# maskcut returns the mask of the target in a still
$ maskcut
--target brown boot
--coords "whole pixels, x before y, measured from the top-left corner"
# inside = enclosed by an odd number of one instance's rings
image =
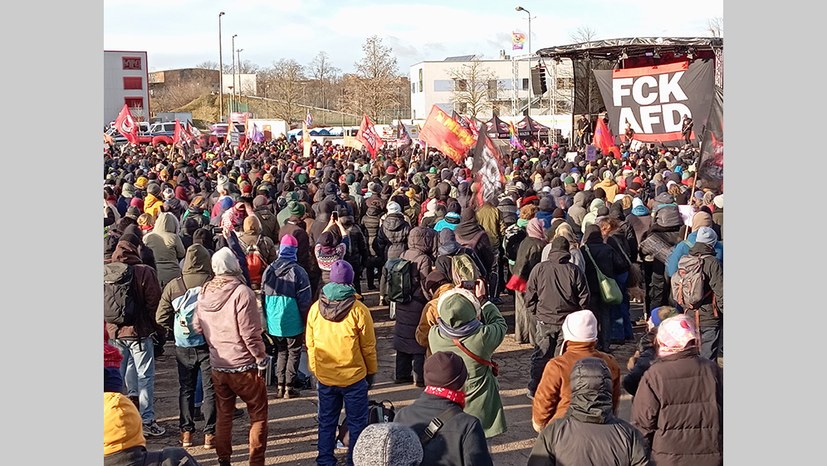
[[[215,440],[215,435],[213,434],[205,434],[205,438],[204,447],[206,449],[211,449],[215,448],[214,442]]]
[[[190,447],[193,445],[192,440],[192,432],[188,431],[183,431],[181,434],[181,442],[183,447]]]

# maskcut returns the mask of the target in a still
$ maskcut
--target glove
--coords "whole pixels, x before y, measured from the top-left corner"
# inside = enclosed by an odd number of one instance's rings
[[[372,387],[373,387],[374,383],[375,374],[368,374],[365,379],[367,383],[368,387],[367,387],[369,391]]]

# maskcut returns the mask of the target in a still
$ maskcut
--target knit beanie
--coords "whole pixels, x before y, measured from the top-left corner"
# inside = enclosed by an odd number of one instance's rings
[[[575,342],[593,342],[597,340],[598,332],[598,327],[597,320],[593,312],[589,310],[580,310],[567,315],[562,326],[563,338],[563,348],[561,352],[565,350],[565,344],[570,341]]]
[[[659,356],[666,356],[680,352],[687,348],[694,341],[697,345],[698,335],[693,320],[685,314],[680,314],[662,321],[658,328],[656,337]]]
[[[147,185],[147,192],[157,198],[157,197],[161,196],[161,186],[156,183],[151,183]]]
[[[332,264],[330,270],[330,281],[334,283],[346,285],[350,285],[353,283],[354,275],[354,271],[351,265],[347,262],[343,260],[338,260]]]
[[[163,199],[166,200],[171,200],[175,195],[174,191],[170,188],[166,188],[163,192]]]
[[[712,247],[714,247],[717,242],[718,238],[716,232],[712,228],[707,226],[702,226],[697,231],[696,242],[704,243]]]
[[[126,396],[117,392],[104,392],[103,396],[104,408],[104,457],[133,447],[147,445],[144,437],[141,416],[135,404]]]
[[[396,202],[392,201],[387,204],[387,210],[388,214],[396,214],[401,213],[401,206]]]
[[[468,376],[468,372],[463,359],[454,352],[446,351],[440,351],[433,354],[424,361],[424,380],[426,385],[435,387],[446,388],[455,391],[461,391],[463,388]]]
[[[126,198],[135,196],[134,195],[134,189],[133,185],[127,182],[122,185],[121,191],[121,195]]]
[[[710,227],[713,223],[711,215],[708,213],[703,211],[699,211],[693,215],[692,220],[692,231],[698,231],[699,228],[704,227]]]
[[[410,427],[394,422],[387,423],[376,423],[368,425],[361,433],[353,449],[353,466],[418,466],[423,458],[423,452],[422,445],[417,435]]]
[[[296,239],[293,235],[289,234],[285,234],[282,238],[280,242],[280,247],[285,246],[287,246],[298,247],[298,243]]]
[[[713,203],[716,207],[720,209],[723,208],[724,204],[724,199],[723,194],[722,194],[715,196],[713,199]]]
[[[305,213],[306,210],[303,204],[294,200],[288,202],[287,207],[288,211],[290,212],[291,216],[302,217]]]

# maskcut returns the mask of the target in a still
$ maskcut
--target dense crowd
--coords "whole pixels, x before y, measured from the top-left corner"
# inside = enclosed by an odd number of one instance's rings
[[[318,399],[318,465],[335,465],[337,441],[347,445],[347,465],[493,465],[487,440],[508,430],[499,390],[496,352],[509,330],[498,306],[508,299],[515,303],[514,339],[532,346],[530,373],[524,375],[537,439],[528,464],[722,464],[723,194],[719,185],[696,180],[698,152],[693,146],[624,148],[621,157],[599,155],[587,161],[583,152],[535,140],[502,156],[503,183],[497,193],[487,193],[469,166],[417,145],[384,149],[374,158],[362,150],[313,142],[308,159],[297,141],[282,138],[237,149],[224,145],[159,149],[148,146],[109,146],[104,155],[105,464],[135,464],[160,453],[186,464],[198,464],[185,450],[196,443],[196,422],[203,421],[203,446],[214,448],[220,465],[230,464],[236,399],[244,401],[249,418],[249,464],[264,465],[268,436],[268,385],[280,399],[314,394]],[[388,422],[371,423],[369,396],[378,368],[373,318],[361,295],[377,290],[393,321],[394,383],[422,387],[422,395]],[[167,435],[154,415],[155,358],[169,348],[173,340],[179,381],[179,449],[147,451],[145,437]],[[631,361],[616,361],[612,349],[634,339],[631,303],[642,302],[647,329]],[[619,419],[617,411],[622,390],[634,396],[630,420]]]

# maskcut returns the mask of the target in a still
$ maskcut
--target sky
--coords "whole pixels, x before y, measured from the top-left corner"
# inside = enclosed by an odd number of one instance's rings
[[[283,57],[307,66],[322,50],[327,53],[332,64],[345,73],[353,72],[363,56],[362,45],[369,36],[377,34],[396,56],[399,74],[407,76],[410,66],[423,61],[441,61],[447,57],[474,54],[491,59],[499,58],[500,49],[515,55],[528,52],[528,42],[522,51],[512,51],[511,36],[512,31],[528,33],[528,13],[514,10],[518,4],[531,12],[531,50],[570,44],[579,29],[590,28],[597,40],[633,37],[707,37],[710,19],[723,19],[723,0],[696,0],[687,5],[663,0],[444,0],[409,1],[389,0],[243,0],[234,2],[206,0],[103,0],[103,50],[147,51],[149,71],[194,67],[207,61],[219,63],[219,11],[226,12],[221,21],[223,64],[231,64],[232,36],[236,34],[235,49],[241,49],[241,60],[267,69]]]

